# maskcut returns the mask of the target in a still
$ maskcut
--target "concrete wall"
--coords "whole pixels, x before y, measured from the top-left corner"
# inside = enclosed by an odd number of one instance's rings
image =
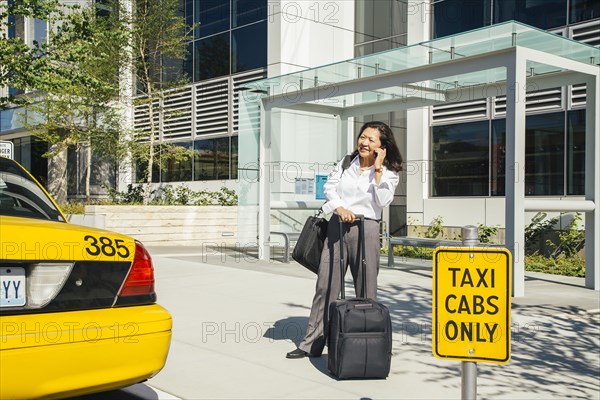
[[[228,246],[237,244],[238,228],[238,210],[236,206],[227,207],[219,206],[86,206],[84,217],[75,216],[71,218],[71,223],[97,227],[129,235],[147,245],[154,246],[185,245],[196,246]]]

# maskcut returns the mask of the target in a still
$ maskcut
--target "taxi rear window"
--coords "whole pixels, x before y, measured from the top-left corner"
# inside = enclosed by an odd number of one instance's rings
[[[17,164],[11,160],[0,157],[0,215],[50,220],[64,222],[62,215],[50,199],[34,179],[33,179]]]

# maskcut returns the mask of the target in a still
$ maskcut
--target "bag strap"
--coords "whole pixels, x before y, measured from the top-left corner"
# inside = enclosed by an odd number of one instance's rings
[[[341,179],[341,177],[345,171],[345,170],[349,168],[353,159],[355,158],[358,153],[355,151],[354,153],[346,155],[343,159],[342,162],[342,172],[340,176]],[[319,216],[319,215],[324,213],[322,208],[326,203],[325,201],[322,206],[320,208],[315,214],[315,216]]]
[[[359,234],[359,241],[361,241],[361,252],[362,274],[362,281],[363,285],[362,292],[363,296],[361,297],[367,298],[367,294],[366,291],[367,287],[366,282],[366,270],[367,266],[366,259],[366,244],[365,229],[364,225],[365,223],[365,219],[363,215],[360,215]]]
[[[340,268],[341,288],[341,299],[345,299],[345,282],[344,278],[345,274],[344,249],[344,241],[343,224],[342,220],[338,216],[339,224],[339,228],[340,232],[339,239],[340,245],[339,243],[340,251]]]

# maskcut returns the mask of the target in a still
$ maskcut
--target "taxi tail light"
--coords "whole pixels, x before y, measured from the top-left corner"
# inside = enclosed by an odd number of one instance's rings
[[[154,271],[151,256],[142,244],[136,241],[135,244],[135,256],[131,268],[119,294],[119,297],[154,294]]]

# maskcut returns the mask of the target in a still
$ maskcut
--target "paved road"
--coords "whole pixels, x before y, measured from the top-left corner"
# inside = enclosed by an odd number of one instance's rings
[[[155,262],[159,302],[171,312],[174,318],[173,339],[168,361],[163,371],[140,388],[141,392],[137,398],[151,399],[175,397],[186,399],[445,399],[460,398],[460,362],[439,360],[431,354],[431,262],[399,260],[397,269],[380,268],[380,299],[390,307],[393,320],[393,353],[391,374],[386,380],[336,381],[326,369],[326,355],[316,359],[288,360],[284,357],[303,336],[314,288],[314,275],[294,263],[259,262],[253,258],[203,254],[198,248],[156,248],[150,250]],[[598,292],[583,288],[583,280],[528,272],[526,282],[526,297],[514,299],[512,313],[512,359],[507,365],[479,364],[478,393],[481,399],[600,399],[600,297]],[[159,389],[163,394],[143,392],[149,387]]]

